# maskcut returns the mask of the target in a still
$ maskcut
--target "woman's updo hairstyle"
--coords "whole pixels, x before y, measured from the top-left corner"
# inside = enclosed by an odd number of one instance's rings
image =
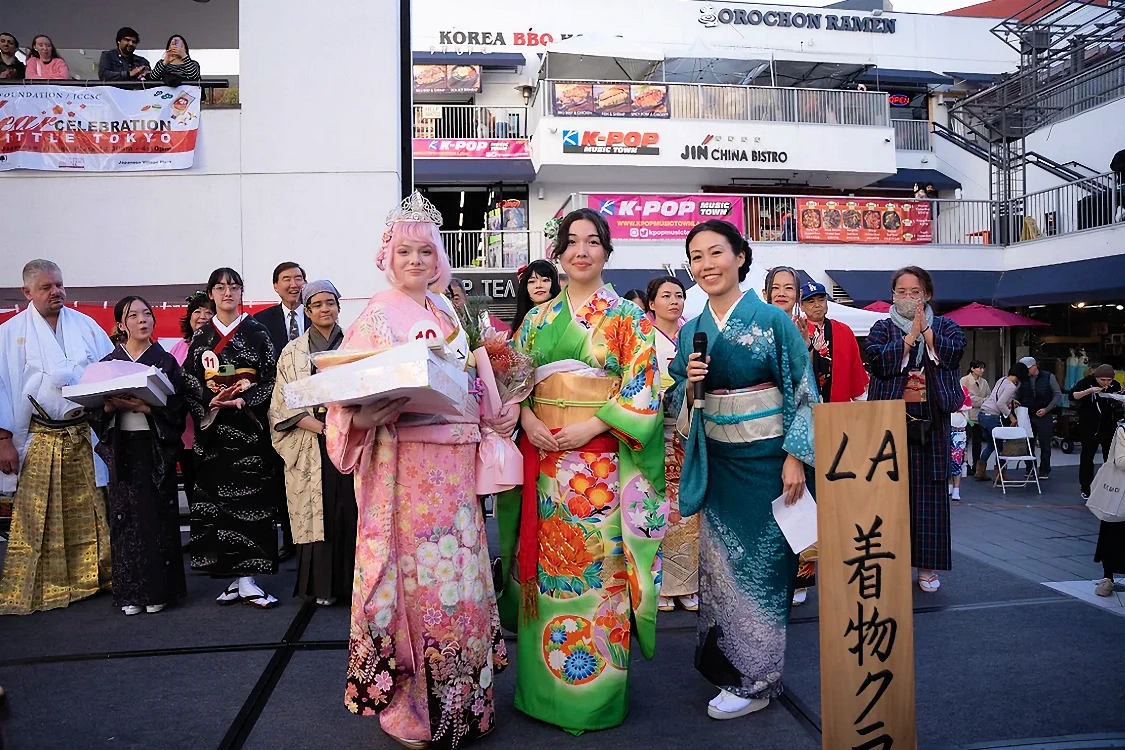
[[[555,239],[551,254],[551,259],[559,259],[567,248],[571,226],[577,221],[584,219],[593,223],[600,241],[604,249],[606,260],[612,255],[612,245],[609,226],[605,218],[597,212],[588,208],[580,208],[569,213],[563,218],[558,227],[558,233]]]
[[[752,248],[747,240],[734,225],[727,221],[716,219],[711,219],[696,225],[689,233],[686,239],[685,246],[690,263],[690,246],[693,239],[702,232],[707,231],[718,233],[728,241],[735,255],[741,252],[745,254],[744,261],[738,270],[738,278],[740,283],[744,281],[748,273],[749,268],[752,262]]]

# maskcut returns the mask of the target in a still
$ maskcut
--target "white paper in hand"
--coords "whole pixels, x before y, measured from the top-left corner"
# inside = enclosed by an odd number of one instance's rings
[[[784,495],[774,500],[772,504],[774,518],[794,552],[798,554],[817,542],[817,509],[815,501],[806,486],[804,493],[794,505],[786,507]]]

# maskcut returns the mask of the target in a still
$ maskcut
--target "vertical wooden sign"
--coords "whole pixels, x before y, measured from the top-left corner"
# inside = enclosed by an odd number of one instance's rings
[[[916,733],[908,463],[904,401],[876,401],[816,405],[814,409],[818,530],[818,592],[819,608],[823,750],[916,750]]]

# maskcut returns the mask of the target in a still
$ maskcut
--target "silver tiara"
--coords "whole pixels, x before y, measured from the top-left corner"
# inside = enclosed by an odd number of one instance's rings
[[[430,201],[415,190],[397,207],[387,216],[386,222],[388,226],[398,222],[423,222],[435,224],[440,228],[443,221],[441,213]]]

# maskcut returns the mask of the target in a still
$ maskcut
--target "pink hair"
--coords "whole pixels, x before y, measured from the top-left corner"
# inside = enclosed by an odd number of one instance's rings
[[[393,271],[392,255],[403,240],[425,243],[434,249],[437,259],[437,271],[435,276],[428,280],[427,287],[435,285],[444,290],[450,285],[452,277],[451,265],[437,226],[428,222],[399,221],[395,223],[384,232],[382,243],[376,257],[376,263],[379,269],[384,271],[389,284],[397,286],[398,282]]]

